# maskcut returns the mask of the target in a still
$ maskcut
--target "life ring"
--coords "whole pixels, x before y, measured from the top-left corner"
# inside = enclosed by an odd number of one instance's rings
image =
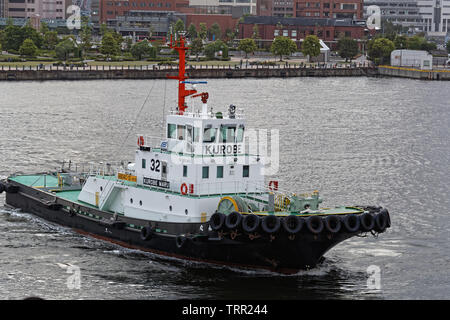
[[[180,188],[181,194],[186,195],[188,192],[188,185],[187,187],[186,183],[183,183]]]
[[[325,223],[325,228],[331,233],[337,233],[340,231],[341,227],[341,221],[338,216],[331,215],[329,216],[328,216],[324,219]]]
[[[269,190],[273,191],[277,191],[278,189],[278,181],[272,181],[274,180],[270,181],[268,186],[269,188]]]
[[[225,227],[230,230],[233,230],[238,228],[241,224],[242,219],[242,215],[238,212],[234,211],[232,212],[226,216],[225,223]]]
[[[280,224],[280,219],[274,215],[267,215],[269,216],[264,217],[261,224],[263,231],[269,234],[273,234],[279,231],[281,223]]]
[[[139,136],[137,142],[138,146],[144,146],[144,138],[143,136]]]
[[[254,214],[248,214],[244,216],[242,223],[242,227],[245,232],[250,233],[256,232],[259,226],[261,221],[260,217]]]
[[[290,215],[282,219],[282,225],[285,231],[291,235],[294,235],[299,232],[302,228],[304,223],[303,219],[295,215]]]
[[[309,231],[314,234],[318,234],[323,231],[324,225],[323,220],[318,216],[309,216],[306,220],[306,224]]]
[[[223,226],[225,220],[225,216],[224,214],[219,212],[215,212],[211,217],[209,221],[209,225],[210,225],[212,230],[215,231],[219,231]]]

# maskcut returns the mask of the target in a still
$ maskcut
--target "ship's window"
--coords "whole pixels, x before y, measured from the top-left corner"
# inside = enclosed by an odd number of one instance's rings
[[[139,201],[140,206],[142,206],[142,200]]]
[[[177,131],[178,139],[180,140],[184,140],[185,138],[185,126],[183,125],[178,125],[177,127]]]
[[[244,135],[244,126],[242,125],[241,124],[237,130],[236,139],[237,144],[238,143],[241,143],[243,141]]]
[[[145,169],[146,167],[146,159],[142,159],[142,168]]]
[[[223,166],[217,166],[217,178],[223,178]]]
[[[189,210],[185,209],[185,214],[188,215],[188,211]]]
[[[130,203],[132,204],[133,203],[133,199],[131,197],[130,199]]]
[[[216,138],[217,128],[205,128],[204,131],[203,138],[203,142],[211,143],[209,142],[215,142]]]
[[[168,124],[168,128],[167,137],[169,138],[176,139],[176,125],[174,124]]]
[[[244,165],[243,168],[243,177],[249,177],[249,165]]]
[[[226,125],[221,125],[220,130],[220,136],[219,141],[225,143],[234,143],[235,141],[235,136],[236,126]]]
[[[188,167],[185,165],[183,165],[183,177],[187,177],[187,175]]]
[[[204,179],[208,179],[209,177],[209,167],[207,166],[203,166],[202,171],[202,178]]]
[[[200,134],[200,128],[196,127],[194,127],[193,141],[195,142],[199,142]]]

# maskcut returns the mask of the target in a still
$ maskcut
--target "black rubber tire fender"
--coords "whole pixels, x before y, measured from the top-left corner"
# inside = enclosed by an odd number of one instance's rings
[[[363,231],[367,232],[373,229],[375,225],[375,218],[373,214],[371,213],[364,213],[359,216],[360,224],[360,229]]]
[[[273,234],[278,232],[280,230],[281,224],[280,220],[277,216],[273,215],[268,215],[264,217],[261,223],[262,230],[267,233],[269,234]]]
[[[360,230],[360,221],[358,216],[354,214],[348,214],[342,217],[342,222],[346,231],[352,233],[356,232]]]
[[[177,248],[181,249],[186,243],[187,242],[187,238],[183,235],[178,235],[175,239],[176,244]]]
[[[386,212],[384,211],[382,211],[376,215],[375,220],[375,225],[374,230],[380,233],[384,232],[386,230],[388,222],[388,218]]]
[[[322,218],[319,216],[309,216],[306,220],[306,225],[309,231],[314,234],[318,234],[322,232],[324,228],[324,224]]]
[[[141,229],[141,231],[140,236],[142,240],[147,241],[151,239],[153,234],[153,231],[151,227],[150,226],[146,226]]]
[[[292,235],[296,234],[301,231],[302,228],[304,224],[304,219],[301,218],[295,215],[291,215],[287,216],[282,219],[282,224],[283,228],[287,233]]]
[[[261,218],[258,216],[254,214],[245,214],[242,221],[242,229],[247,233],[253,233],[257,231],[261,223]]]
[[[241,225],[242,220],[242,216],[239,212],[235,211],[232,212],[226,216],[225,221],[225,227],[230,230],[238,229]]]
[[[209,221],[209,224],[212,230],[214,231],[218,231],[223,228],[225,220],[225,216],[224,214],[219,212],[215,212],[211,217]]]
[[[342,226],[341,221],[338,216],[334,215],[329,215],[324,218],[324,224],[327,231],[334,234],[334,233],[338,233],[341,229]]]

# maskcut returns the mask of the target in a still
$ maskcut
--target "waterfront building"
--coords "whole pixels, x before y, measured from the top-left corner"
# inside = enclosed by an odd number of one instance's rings
[[[246,16],[243,21],[239,24],[239,34],[240,38],[250,38],[253,34],[255,26],[258,28],[258,33],[259,37],[258,42],[267,47],[271,44],[275,37],[280,36],[288,37],[295,41],[299,47],[304,38],[309,35],[315,35],[335,51],[337,41],[340,37],[344,36],[356,39],[362,39],[367,33],[366,27],[365,23],[351,19],[327,19],[315,18],[317,19],[299,17],[289,18],[272,17],[264,16]]]
[[[363,0],[294,0],[294,8],[295,16],[298,17],[316,18],[351,19],[358,20],[363,18],[363,13],[364,7]]]
[[[364,3],[365,8],[372,5],[380,6],[381,17],[391,22],[396,25],[400,25],[412,32],[424,32],[429,36],[444,36],[450,33],[450,0],[365,0]],[[367,14],[365,11],[365,16],[367,19]]]
[[[6,18],[32,18],[32,17],[40,19],[65,19],[66,15],[66,9],[68,4],[71,3],[71,0],[1,0],[3,3],[3,17]]]
[[[293,17],[294,15],[294,0],[272,0],[273,4],[272,14],[273,16],[284,17]]]

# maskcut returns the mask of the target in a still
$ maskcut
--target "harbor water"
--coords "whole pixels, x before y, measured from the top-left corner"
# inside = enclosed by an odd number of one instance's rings
[[[265,271],[252,271],[177,260],[129,249],[78,234],[69,229],[4,206],[5,193],[0,196],[0,299],[16,299],[37,296],[47,299],[411,299],[450,299],[449,265],[450,261],[450,138],[450,88],[448,82],[431,82],[407,79],[354,77],[350,78],[313,78],[212,80],[196,89],[209,91],[209,106],[224,113],[230,103],[244,109],[248,128],[279,130],[279,168],[277,176],[268,179],[279,180],[280,188],[299,193],[319,190],[325,207],[341,205],[379,205],[389,208],[392,227],[379,236],[355,237],[340,244],[325,255],[325,261],[317,268],[292,275],[281,275]],[[166,80],[0,82],[0,179],[14,173],[44,172],[60,167],[62,160],[78,162],[134,161],[137,133],[160,136],[164,134],[163,118],[176,104],[176,81]]]

